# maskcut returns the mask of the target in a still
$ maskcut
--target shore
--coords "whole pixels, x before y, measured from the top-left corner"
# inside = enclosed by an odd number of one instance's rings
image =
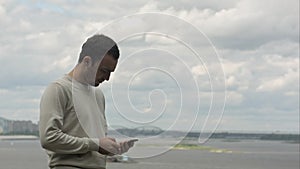
[[[39,137],[32,135],[0,135],[0,140],[38,140],[39,138]]]

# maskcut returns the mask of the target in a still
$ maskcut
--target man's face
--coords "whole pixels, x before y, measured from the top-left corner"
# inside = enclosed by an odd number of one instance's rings
[[[110,55],[105,55],[101,61],[97,61],[99,62],[93,64],[94,70],[96,70],[93,82],[91,82],[91,86],[92,85],[96,87],[100,85],[99,84],[106,80],[108,81],[110,77],[111,72],[114,72],[115,69],[117,64],[117,60],[116,60]]]

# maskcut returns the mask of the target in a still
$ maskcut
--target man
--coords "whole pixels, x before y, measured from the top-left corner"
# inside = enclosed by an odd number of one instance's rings
[[[94,35],[88,39],[83,45],[79,58],[78,63],[69,73],[62,78],[50,84],[46,89],[42,97],[40,104],[40,118],[39,127],[41,144],[49,156],[49,167],[52,169],[85,168],[104,169],[106,166],[106,155],[110,155],[121,154],[128,151],[129,148],[133,146],[133,142],[127,141],[117,143],[114,138],[106,137],[107,127],[104,111],[105,103],[103,94],[99,88],[95,88],[101,83],[110,78],[110,74],[115,70],[119,56],[119,50],[115,42],[105,35]]]

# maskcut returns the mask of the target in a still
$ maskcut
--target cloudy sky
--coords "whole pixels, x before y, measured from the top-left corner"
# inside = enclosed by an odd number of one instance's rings
[[[224,1],[210,0],[199,1],[195,0],[187,1],[180,0],[152,1],[135,0],[129,1],[114,0],[105,2],[72,0],[66,1],[51,0],[47,1],[14,0],[8,1],[0,0],[0,21],[2,28],[0,34],[0,117],[16,120],[31,120],[36,123],[39,118],[39,100],[45,88],[48,84],[71,70],[76,63],[82,43],[90,36],[96,33],[105,33],[118,41],[121,52],[119,64],[110,81],[100,85],[106,97],[106,114],[109,125],[116,126],[136,127],[146,125],[156,126],[165,129],[187,130],[191,129],[199,131],[204,128],[210,130],[217,126],[219,131],[268,131],[295,132],[299,131],[299,0],[280,1],[276,0],[228,0]]]

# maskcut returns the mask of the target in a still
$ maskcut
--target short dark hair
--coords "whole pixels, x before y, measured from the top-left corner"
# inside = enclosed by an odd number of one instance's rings
[[[119,56],[119,50],[117,44],[110,38],[102,34],[97,34],[93,36],[87,39],[87,40],[82,46],[82,47],[79,58],[78,63],[81,63],[83,59],[86,56],[90,56],[94,62],[102,58],[107,54],[111,56],[116,60],[118,60]]]

